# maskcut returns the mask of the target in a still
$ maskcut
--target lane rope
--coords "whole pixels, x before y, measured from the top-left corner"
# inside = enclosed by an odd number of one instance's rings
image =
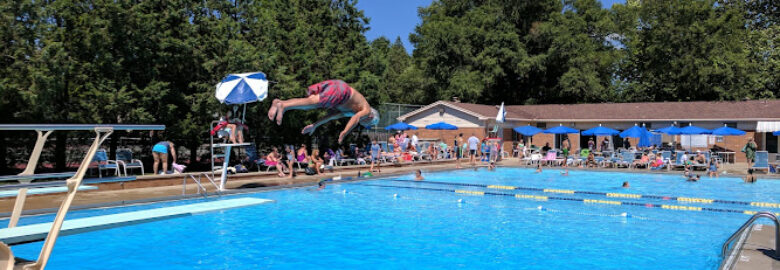
[[[726,213],[738,213],[752,215],[756,213],[756,211],[745,210],[727,209],[692,206],[645,203],[627,201],[599,200],[567,197],[549,196],[543,196],[528,194],[504,193],[505,192],[480,191],[423,187],[402,186],[360,183],[356,183],[356,185],[370,186],[388,188],[396,188],[422,190],[444,192],[450,192],[462,195],[477,196],[482,196],[486,195],[512,197],[519,199],[542,201],[554,200],[580,202],[587,204],[601,204],[618,206],[623,205],[636,206],[648,208],[654,208],[677,211],[702,211]],[[780,216],[780,213],[773,213],[777,216]]]
[[[571,194],[576,194],[597,195],[614,198],[639,199],[643,198],[670,201],[675,201],[691,203],[714,204],[712,203],[742,205],[758,207],[773,208],[780,208],[780,203],[760,202],[752,202],[729,200],[712,199],[704,198],[685,197],[658,195],[651,195],[624,193],[598,192],[594,191],[582,191],[563,189],[555,189],[528,187],[501,185],[491,185],[467,183],[440,182],[438,181],[416,181],[389,179],[380,179],[383,181],[388,181],[412,183],[423,183],[439,185],[461,186],[468,187],[479,187],[491,189],[512,190],[532,191],[548,193]]]

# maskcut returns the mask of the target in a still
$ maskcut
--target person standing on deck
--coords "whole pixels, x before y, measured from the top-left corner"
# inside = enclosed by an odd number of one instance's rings
[[[379,161],[380,156],[381,152],[380,151],[381,147],[380,146],[377,142],[378,141],[374,140],[371,146],[371,161],[370,172],[374,172],[374,166],[376,166],[377,170],[377,172],[381,172]]]
[[[411,145],[412,145],[414,149],[418,149],[419,138],[418,137],[416,133],[413,133],[412,137],[411,138]]]
[[[464,149],[462,149],[462,146],[464,142],[463,135],[461,132],[455,139],[454,146],[456,161],[456,168],[462,168],[460,159],[463,157],[463,153]]]
[[[755,158],[755,154],[757,149],[757,146],[752,137],[750,137],[745,145],[741,151],[745,153],[748,165],[748,168],[751,168],[753,164]]]
[[[468,146],[469,148],[470,162],[473,167],[475,164],[477,151],[480,140],[476,137],[474,133],[472,133],[472,136],[468,138]]]
[[[562,145],[562,147],[561,148],[564,160],[563,165],[563,167],[566,167],[568,162],[568,156],[570,149],[570,143],[568,137],[567,137],[563,140]]]
[[[177,159],[175,148],[173,143],[169,141],[159,141],[152,149],[154,162],[153,165],[153,171],[156,175],[160,164],[162,161],[162,172],[159,174],[167,174],[168,170],[168,154],[170,153],[172,157],[172,162],[175,163]]]

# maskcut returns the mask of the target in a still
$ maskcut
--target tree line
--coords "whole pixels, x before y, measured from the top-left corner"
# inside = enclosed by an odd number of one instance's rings
[[[285,116],[287,124],[277,127],[264,117],[271,99],[303,96],[308,85],[330,78],[342,79],[363,93],[373,105],[385,102],[425,104],[455,96],[466,102],[521,104],[655,101],[720,100],[775,98],[780,94],[778,45],[780,33],[777,4],[770,0],[632,0],[606,8],[597,0],[439,0],[418,9],[421,20],[409,38],[414,46],[411,56],[397,37],[368,40],[365,35],[371,22],[352,0],[181,0],[157,1],[129,0],[5,0],[0,3],[0,111],[5,123],[156,123],[168,125],[167,138],[193,151],[207,138],[208,123],[227,108],[214,99],[214,85],[227,73],[264,71],[273,82],[267,101],[248,106],[247,117],[252,139],[272,143],[311,142],[312,137],[299,135],[304,123],[325,115],[323,111],[293,112]],[[334,141],[340,125],[325,125],[316,135],[320,144]],[[56,134],[57,161],[63,161],[67,133]],[[0,155],[5,155],[6,139],[0,140]]]

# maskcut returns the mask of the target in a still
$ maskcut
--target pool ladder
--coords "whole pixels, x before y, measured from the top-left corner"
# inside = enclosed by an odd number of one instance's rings
[[[182,195],[186,195],[186,190],[187,180],[190,179],[197,185],[197,193],[203,195],[205,199],[209,196],[207,190],[203,185],[201,180],[205,177],[215,188],[215,192],[218,196],[222,196],[220,191],[219,186],[214,180],[208,173],[201,172],[197,174],[197,179],[195,174],[189,174],[184,177],[183,182],[183,186]]]
[[[730,243],[737,239],[746,229],[750,228],[753,223],[758,219],[764,217],[771,219],[774,223],[775,227],[775,252],[774,254],[776,258],[780,258],[780,222],[777,217],[773,214],[769,212],[763,212],[763,211],[755,214],[746,222],[733,234],[724,243],[722,247],[722,252],[721,256],[725,259],[730,249],[729,250]]]

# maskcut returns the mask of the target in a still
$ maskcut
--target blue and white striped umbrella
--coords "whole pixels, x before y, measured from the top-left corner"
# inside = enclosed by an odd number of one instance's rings
[[[227,75],[221,82],[216,85],[216,98],[222,103],[230,105],[233,104],[242,104],[261,101],[267,97],[268,91],[268,81],[265,74],[261,72],[250,72],[252,73],[231,74]]]

